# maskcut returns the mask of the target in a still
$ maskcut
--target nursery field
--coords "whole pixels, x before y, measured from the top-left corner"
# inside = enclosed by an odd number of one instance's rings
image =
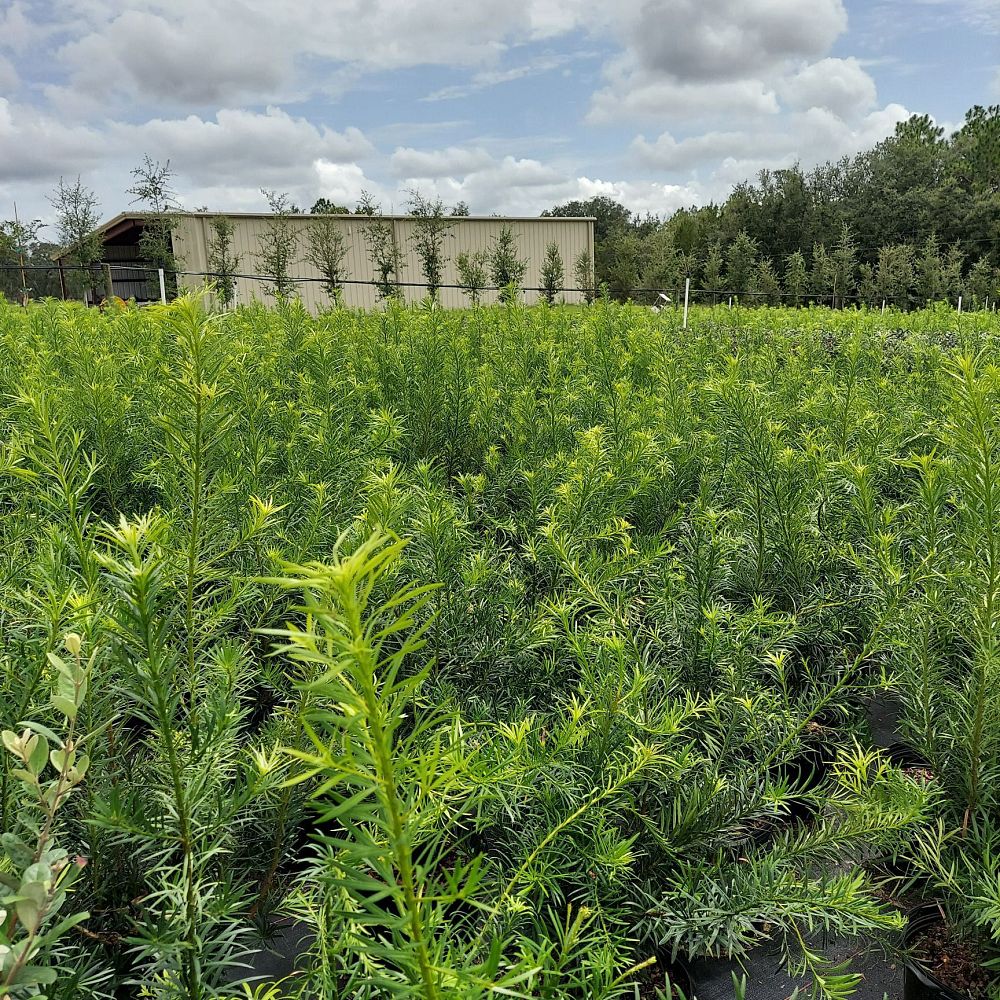
[[[208,315],[193,298],[162,307],[89,310],[72,304],[0,305],[0,831],[0,998],[422,998],[673,999],[703,995],[754,999],[875,997],[861,973],[886,948],[877,996],[994,998],[1000,942],[1000,319],[989,313],[694,308],[686,331],[678,313],[620,305],[336,310],[314,317],[294,304]],[[249,967],[280,971],[248,982]]]

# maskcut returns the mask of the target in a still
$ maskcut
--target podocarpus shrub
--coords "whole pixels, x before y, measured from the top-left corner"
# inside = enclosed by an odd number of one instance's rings
[[[943,310],[911,314],[693,308],[683,338],[678,315],[600,302],[592,307],[334,310],[314,318],[294,300],[273,311],[258,304],[211,316],[190,300],[159,309],[88,310],[70,303],[0,308],[0,622],[0,727],[18,734],[25,718],[63,732],[48,695],[48,657],[70,632],[97,654],[84,711],[90,758],[86,779],[59,813],[58,846],[86,859],[64,912],[91,914],[53,958],[60,973],[50,995],[95,996],[136,980],[155,995],[226,995],[244,950],[289,907],[318,932],[306,980],[342,997],[368,972],[413,993],[428,981],[392,882],[409,850],[432,974],[479,987],[500,981],[531,996],[629,996],[638,964],[656,955],[747,951],[768,926],[794,969],[806,964],[821,996],[843,995],[852,982],[825,963],[803,925],[867,934],[895,924],[865,879],[845,879],[832,865],[835,854],[860,866],[911,840],[923,816],[944,821],[944,851],[963,851],[982,897],[991,826],[987,770],[977,780],[980,797],[965,825],[972,771],[944,743],[936,785],[897,772],[867,748],[859,704],[874,688],[896,684],[908,692],[907,733],[975,733],[976,716],[951,703],[975,688],[989,578],[981,495],[985,457],[971,422],[982,413],[990,441],[994,317]],[[338,736],[357,724],[358,650],[379,646],[376,705],[401,767],[400,800],[418,804],[399,844],[389,845],[370,778],[358,806],[376,825],[323,822],[322,810],[347,808],[361,748]],[[6,754],[0,775],[0,826],[13,830],[23,789]],[[275,653],[274,631],[297,631],[316,643],[315,657]],[[366,850],[378,861],[378,887],[344,885]],[[313,778],[288,786],[294,763],[281,746],[321,759]],[[373,575],[371,535],[409,538]],[[344,579],[369,602],[357,642],[358,609],[336,595]],[[393,594],[436,584],[407,616]],[[954,355],[981,352],[970,382]],[[428,643],[391,664],[413,632]],[[323,846],[309,846],[313,826],[326,828]]]

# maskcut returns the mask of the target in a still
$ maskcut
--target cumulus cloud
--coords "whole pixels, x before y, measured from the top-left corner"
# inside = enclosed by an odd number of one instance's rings
[[[289,176],[297,170],[306,169],[316,160],[346,162],[365,157],[373,152],[373,146],[355,126],[340,132],[314,124],[302,117],[293,117],[280,108],[268,108],[264,114],[234,108],[220,110],[212,120],[191,115],[181,119],[153,119],[137,126],[120,123],[112,126],[111,131],[122,147],[140,148],[159,158],[171,158],[193,181],[200,182],[207,176],[242,179],[252,172],[264,180]]]
[[[118,0],[60,0],[60,22],[65,37],[56,59],[69,73],[68,89],[83,89],[95,98],[133,100],[136,94],[172,104],[207,105],[233,102],[253,95],[260,103],[286,100],[293,94],[328,94],[339,69],[349,65],[357,71],[386,70],[425,65],[474,66],[486,73],[512,45],[550,38],[579,28],[587,12],[583,0],[482,0],[474,4],[441,4],[435,0],[302,0],[293,5],[274,4],[271,0],[173,0],[147,0],[124,12]]]
[[[269,47],[267,36],[250,20],[225,11],[225,4],[203,6],[197,24],[185,16],[169,17],[147,10],[128,10],[109,20],[99,31],[93,31],[63,45],[57,57],[72,72],[72,88],[97,97],[115,88],[126,88],[142,97],[199,105],[222,102],[251,93],[272,93],[291,73],[291,54],[280,46]]]
[[[633,143],[632,150],[643,165],[655,170],[682,172],[699,169],[703,192],[714,198],[723,197],[732,185],[755,175],[760,169],[784,167],[799,163],[808,168],[826,160],[835,160],[870,147],[893,132],[896,124],[907,119],[911,113],[902,105],[890,104],[885,108],[874,111],[852,123],[841,118],[827,108],[813,107],[801,112],[794,112],[766,129],[753,131],[711,132],[678,140],[668,131],[651,141],[640,134]]]
[[[869,111],[877,102],[876,84],[857,59],[853,58],[826,58],[806,66],[783,80],[779,86],[779,93],[782,99],[789,107],[800,110],[814,107],[825,108],[845,119]]]
[[[481,147],[475,148],[453,146],[442,150],[422,151],[405,147],[397,148],[390,158],[390,170],[395,176],[417,178],[436,178],[457,174],[464,174],[487,168],[493,163],[493,159],[487,151]]]
[[[30,106],[16,105],[0,96],[0,182],[9,184],[18,181],[48,182],[62,175],[84,171],[102,162],[108,153],[106,139],[98,130],[84,126],[68,125],[42,114]]]
[[[764,81],[755,79],[701,83],[680,82],[670,79],[653,77],[622,62],[608,69],[609,84],[594,93],[586,119],[589,124],[616,124],[622,121],[711,120],[751,115],[756,116],[777,114],[780,110],[776,92]]]
[[[745,78],[769,69],[788,59],[813,56],[826,52],[847,25],[847,15],[841,0],[738,0],[645,0],[630,27],[629,37],[641,68],[679,80],[714,81]]]
[[[450,164],[452,171],[431,176],[409,176],[399,179],[395,185],[380,184],[377,178],[369,177],[356,165],[320,163],[316,165],[321,194],[340,204],[354,205],[363,190],[370,191],[386,210],[406,205],[409,190],[416,188],[428,197],[439,197],[449,205],[465,200],[477,214],[497,213],[518,216],[532,216],[558,203],[602,194],[615,198],[636,212],[664,214],[701,200],[703,192],[695,185],[608,180],[577,174],[567,165],[510,156],[494,157],[479,151],[475,161],[464,162],[449,149],[425,151],[420,154],[427,162],[441,165]]]
[[[633,141],[632,148],[642,163],[656,169],[678,171],[693,169],[710,162],[731,158],[742,158],[760,156],[773,151],[775,135],[771,133],[737,131],[727,132],[714,131],[678,140],[669,132],[664,132],[654,141],[650,142],[641,134]]]

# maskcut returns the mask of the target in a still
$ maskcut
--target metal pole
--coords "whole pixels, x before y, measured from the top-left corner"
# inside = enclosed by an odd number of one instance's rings
[[[688,321],[689,300],[690,284],[690,277],[687,277],[685,281],[684,307],[683,312],[683,320],[682,329],[686,330]]]
[[[159,268],[158,272],[161,304],[165,305],[167,301],[166,296],[164,268]]]
[[[22,289],[22,306],[26,306],[28,301],[28,293],[26,281],[25,263],[24,256],[24,234],[21,230],[16,202],[12,203],[14,209],[15,227],[14,231],[18,244],[17,248],[20,266],[20,273]]]

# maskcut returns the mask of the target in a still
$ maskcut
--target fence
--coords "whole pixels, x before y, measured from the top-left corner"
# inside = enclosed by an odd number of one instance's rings
[[[197,278],[209,282],[223,278],[252,280],[260,283],[262,291],[274,280],[271,276],[242,272],[223,275],[218,272],[158,269],[139,265],[103,264],[95,268],[68,265],[0,264],[0,290],[8,299],[22,301],[47,297],[79,299],[88,296],[96,301],[111,297],[147,302],[165,301],[182,278]],[[850,305],[886,309],[891,307],[905,309],[925,305],[912,296],[794,293],[778,291],[738,291],[723,289],[691,288],[689,279],[682,286],[630,289],[627,295],[614,296],[659,309],[692,305],[777,305],[846,307]],[[959,311],[966,309],[997,311],[997,297],[986,296],[982,303],[959,294],[953,304]],[[563,285],[556,293],[578,293],[591,298],[602,294],[602,289]],[[387,284],[393,289],[428,288],[426,282],[390,280]],[[288,284],[326,284],[324,277],[286,277]],[[380,287],[377,281],[345,278],[338,283],[342,286]],[[507,288],[485,284],[475,292],[499,298]],[[470,294],[468,286],[441,282],[439,289],[458,289]],[[539,286],[515,285],[519,292],[544,292]]]

